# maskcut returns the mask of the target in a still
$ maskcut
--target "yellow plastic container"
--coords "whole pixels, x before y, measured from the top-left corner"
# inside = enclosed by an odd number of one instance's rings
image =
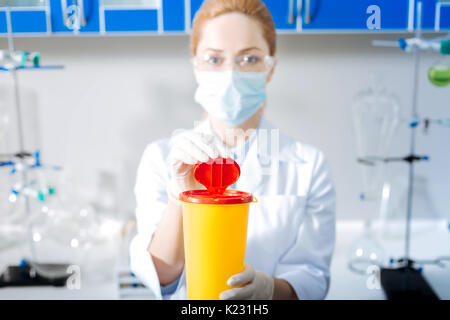
[[[219,299],[220,293],[231,288],[226,281],[233,275],[243,271],[246,246],[249,205],[254,200],[251,194],[229,189],[222,195],[208,195],[207,190],[195,190],[182,193],[180,197],[183,205],[183,223],[187,295],[188,300],[214,300]]]

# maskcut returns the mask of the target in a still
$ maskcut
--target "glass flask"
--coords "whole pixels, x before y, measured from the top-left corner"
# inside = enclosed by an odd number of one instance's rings
[[[56,198],[43,205],[40,211],[35,214],[30,222],[33,242],[34,258],[37,263],[61,263],[80,267],[82,278],[97,279],[110,276],[114,265],[117,254],[118,235],[121,225],[119,221],[102,216],[90,205],[79,205],[80,201],[61,200]]]
[[[353,241],[349,248],[348,259],[348,266],[350,270],[356,273],[365,275],[369,272],[371,267],[382,267],[385,263],[385,252],[383,248],[376,238],[373,230],[370,221],[366,220],[364,224],[364,229],[362,234],[357,239]]]
[[[11,118],[10,120],[9,110],[8,110],[4,101],[0,100],[0,145],[7,131],[10,124]],[[2,161],[1,158],[0,161]],[[1,147],[0,149],[1,151]]]
[[[361,167],[362,172],[363,186],[361,200],[379,199],[381,193],[384,177],[384,162],[381,160],[388,156],[389,149],[400,120],[400,108],[396,97],[390,93],[377,80],[372,79],[368,88],[358,93],[355,98],[352,107],[353,125],[356,141],[356,151],[359,162],[363,164]]]
[[[430,82],[434,85],[438,87],[444,87],[450,84],[450,56],[445,56],[440,60],[436,62],[429,68],[428,73],[428,78]]]
[[[0,246],[0,250],[7,250],[25,241],[27,233],[25,223],[27,218],[25,208],[25,198],[12,192],[12,186],[17,184],[17,177],[10,174],[10,167],[0,167]]]

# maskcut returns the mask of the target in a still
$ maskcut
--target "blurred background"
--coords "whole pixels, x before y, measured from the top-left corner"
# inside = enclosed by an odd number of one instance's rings
[[[43,62],[66,65],[64,71],[20,72],[21,93],[28,95],[21,100],[25,109],[29,106],[31,119],[39,121],[39,132],[31,132],[27,137],[40,148],[47,162],[63,165],[72,174],[71,183],[87,197],[95,197],[95,189],[107,174],[115,180],[122,214],[132,215],[134,206],[133,188],[137,166],[146,145],[154,140],[168,137],[176,128],[188,128],[201,117],[203,110],[193,99],[196,85],[190,65],[189,36],[148,36],[130,37],[117,36],[113,37],[55,38],[20,38],[15,40],[16,48],[20,50],[31,48],[42,53]],[[356,142],[353,128],[352,107],[356,94],[368,87],[373,76],[379,77],[382,84],[398,97],[402,115],[408,117],[412,104],[413,58],[399,49],[372,47],[371,41],[377,39],[397,40],[400,35],[282,35],[278,36],[278,65],[268,89],[268,104],[266,117],[286,133],[301,141],[312,144],[324,150],[329,158],[338,189],[337,219],[357,219],[377,214],[361,206],[360,195],[362,188],[361,166],[357,162]],[[418,134],[417,151],[430,155],[431,162],[417,165],[417,189],[415,215],[442,216],[449,218],[450,149],[445,147],[450,138],[450,129],[443,127],[433,127],[426,135],[420,130]],[[437,88],[427,80],[427,71],[439,58],[439,54],[432,53],[422,56],[419,101],[420,111],[434,118],[449,114],[450,96],[449,87]],[[398,128],[390,147],[391,155],[405,155],[409,149],[409,127],[405,125]],[[12,94],[10,74],[2,73],[0,80],[5,95]],[[407,166],[401,163],[393,165],[392,175],[407,178]],[[6,142],[14,149],[14,129],[11,127],[11,140],[3,138],[2,148]],[[0,39],[2,48],[7,46],[7,39]],[[426,206],[433,212],[423,212],[422,206]]]

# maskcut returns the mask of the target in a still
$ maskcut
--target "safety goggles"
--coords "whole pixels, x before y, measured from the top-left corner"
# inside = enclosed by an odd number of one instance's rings
[[[274,64],[275,60],[275,57],[267,55],[255,54],[248,54],[236,56],[230,59],[230,58],[218,53],[207,53],[202,55],[193,57],[192,62],[195,68],[200,71],[224,71],[230,69],[234,69],[243,72],[262,72],[270,70]]]

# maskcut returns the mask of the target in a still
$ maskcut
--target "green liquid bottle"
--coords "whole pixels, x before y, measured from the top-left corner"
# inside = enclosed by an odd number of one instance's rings
[[[439,87],[444,87],[450,84],[450,65],[447,61],[443,61],[434,65],[429,69],[428,74],[428,78],[431,83]]]

